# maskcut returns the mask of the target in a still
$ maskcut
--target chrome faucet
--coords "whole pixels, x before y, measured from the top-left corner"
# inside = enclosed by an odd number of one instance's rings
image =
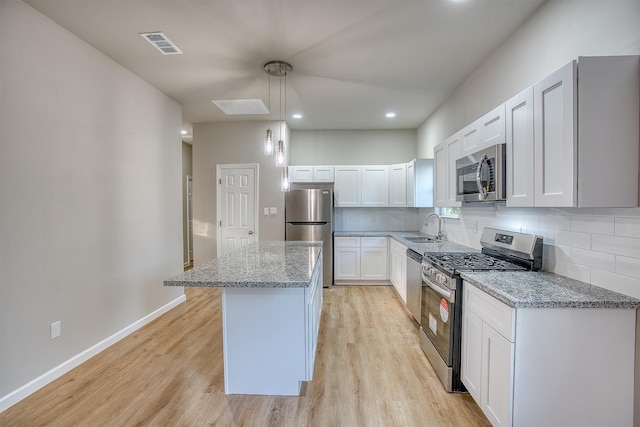
[[[442,218],[436,213],[432,213],[428,214],[425,220],[424,225],[428,225],[429,219],[434,216],[438,219],[438,226],[437,239],[440,240],[444,239],[444,236],[442,232]]]

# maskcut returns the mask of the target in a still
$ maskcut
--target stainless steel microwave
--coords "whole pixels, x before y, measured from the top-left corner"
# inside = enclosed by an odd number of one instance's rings
[[[498,201],[506,199],[506,144],[497,144],[456,160],[456,200],[466,202]]]

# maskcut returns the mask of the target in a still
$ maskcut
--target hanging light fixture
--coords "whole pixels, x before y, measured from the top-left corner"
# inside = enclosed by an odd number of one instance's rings
[[[281,186],[281,191],[289,191],[289,186],[288,169],[286,165],[286,156],[284,138],[285,140],[286,122],[286,75],[292,71],[291,65],[283,61],[270,61],[264,65],[265,72],[271,76],[279,77],[280,81],[280,90],[279,94],[280,98],[280,133],[278,142],[275,145],[275,162],[277,167],[283,167]],[[267,153],[267,143],[265,140],[265,153]],[[267,139],[271,131],[269,128],[267,131]],[[284,103],[283,100],[283,79],[284,81]]]
[[[264,151],[265,155],[272,155],[274,150],[273,137],[272,131],[270,127],[271,103],[271,86],[270,82],[271,78],[271,74],[268,77],[268,119],[268,129],[267,127],[264,143]]]

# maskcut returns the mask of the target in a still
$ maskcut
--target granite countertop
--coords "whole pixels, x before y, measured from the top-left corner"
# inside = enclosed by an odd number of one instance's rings
[[[462,278],[501,301],[512,307],[519,308],[612,308],[635,309],[640,308],[640,300],[590,284],[551,273],[543,272],[517,271],[490,271],[486,272],[459,272]]]
[[[310,286],[313,273],[318,264],[318,260],[322,250],[322,242],[264,241],[250,244],[164,281],[164,286],[223,287],[239,287],[254,288],[258,287],[289,288],[302,288]]]
[[[476,249],[448,241],[441,241],[429,243],[419,243],[411,242],[403,237],[434,237],[419,232],[403,231],[336,231],[333,237],[390,237],[407,247],[421,254],[437,252],[479,252]]]

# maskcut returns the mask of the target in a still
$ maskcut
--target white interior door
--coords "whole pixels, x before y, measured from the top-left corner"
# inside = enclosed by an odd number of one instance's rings
[[[217,198],[218,239],[217,252],[219,256],[258,240],[257,220],[257,214],[256,210],[258,205],[257,194],[258,164],[252,165],[217,165],[218,194]]]

